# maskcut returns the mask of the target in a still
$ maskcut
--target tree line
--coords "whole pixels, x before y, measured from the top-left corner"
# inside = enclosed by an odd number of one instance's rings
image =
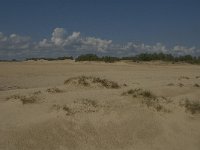
[[[75,58],[71,56],[67,57],[68,56],[53,58],[42,57],[38,58],[27,58],[25,59],[26,61],[31,60],[35,61],[40,60],[54,61],[57,60],[75,60],[76,62],[81,61],[100,61],[108,63],[111,63],[123,60],[128,60],[136,62],[143,61],[153,61],[157,60],[169,62],[175,63],[178,62],[184,62],[194,64],[200,64],[200,56],[193,56],[189,55],[179,56],[175,56],[171,54],[157,53],[142,53],[135,56],[125,57],[119,57],[105,56],[101,56],[101,57],[95,54],[87,54],[81,55]],[[11,61],[15,62],[20,60],[12,59],[14,60],[0,60],[1,61]]]

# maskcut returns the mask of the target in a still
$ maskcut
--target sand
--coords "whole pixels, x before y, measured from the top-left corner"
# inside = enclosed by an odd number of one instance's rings
[[[64,61],[54,61],[50,62],[46,61],[29,61],[25,62],[0,62],[0,150],[200,150],[200,115],[198,112],[193,114],[185,108],[184,103],[186,99],[190,101],[200,101],[200,83],[200,66],[185,64],[169,64],[160,62],[146,63],[119,62],[110,64],[104,63]],[[126,92],[132,88],[132,92]],[[68,78],[70,82],[65,82]]]

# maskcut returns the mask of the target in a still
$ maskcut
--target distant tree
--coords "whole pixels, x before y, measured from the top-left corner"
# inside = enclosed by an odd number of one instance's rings
[[[75,61],[99,61],[100,59],[97,55],[93,54],[84,54],[86,55],[81,55],[76,58]]]

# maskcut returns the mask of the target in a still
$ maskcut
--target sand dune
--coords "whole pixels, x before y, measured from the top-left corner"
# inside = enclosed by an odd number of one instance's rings
[[[187,150],[200,150],[200,86],[200,66],[184,64],[167,64],[159,62],[153,63],[143,63],[121,62],[111,64],[90,62],[76,63],[72,61],[30,61],[26,62],[0,62],[0,149],[3,150],[156,150]]]

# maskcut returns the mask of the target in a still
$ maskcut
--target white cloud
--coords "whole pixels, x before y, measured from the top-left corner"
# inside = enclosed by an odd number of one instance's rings
[[[0,42],[5,42],[7,39],[6,35],[5,37],[4,35],[1,31],[0,33]]]
[[[177,45],[173,47],[172,52],[179,55],[189,55],[187,54],[191,55],[195,55],[196,51],[197,51],[196,47],[192,47],[188,48],[184,46]]]
[[[0,58],[21,57],[21,58],[30,57],[52,56],[59,55],[78,55],[86,53],[103,53],[106,55],[111,55],[122,56],[135,55],[141,53],[147,53],[145,52],[151,53],[155,52],[157,53],[161,52],[166,53],[170,53],[176,55],[183,55],[187,54],[196,55],[200,55],[200,50],[195,47],[186,47],[181,45],[177,45],[171,48],[169,48],[164,45],[160,43],[156,43],[155,45],[149,45],[142,43],[132,42],[128,42],[124,44],[113,43],[112,40],[107,40],[99,38],[93,37],[82,37],[80,32],[72,32],[72,34],[67,34],[66,30],[62,28],[55,28],[52,33],[52,36],[49,38],[45,38],[38,42],[32,41],[30,37],[22,36],[16,34],[12,34],[7,36],[0,32]]]
[[[52,34],[52,36],[51,40],[54,44],[59,46],[63,44],[66,34],[66,31],[62,28],[55,28]]]
[[[39,42],[39,46],[42,47],[49,47],[51,46],[55,48],[55,47],[63,49],[73,49],[78,51],[83,50],[104,51],[108,50],[109,45],[113,42],[110,40],[103,40],[99,38],[91,37],[81,37],[81,33],[79,32],[74,32],[70,35],[67,36],[66,31],[62,28],[57,28],[53,31],[52,35],[51,40],[43,39],[43,40]]]

